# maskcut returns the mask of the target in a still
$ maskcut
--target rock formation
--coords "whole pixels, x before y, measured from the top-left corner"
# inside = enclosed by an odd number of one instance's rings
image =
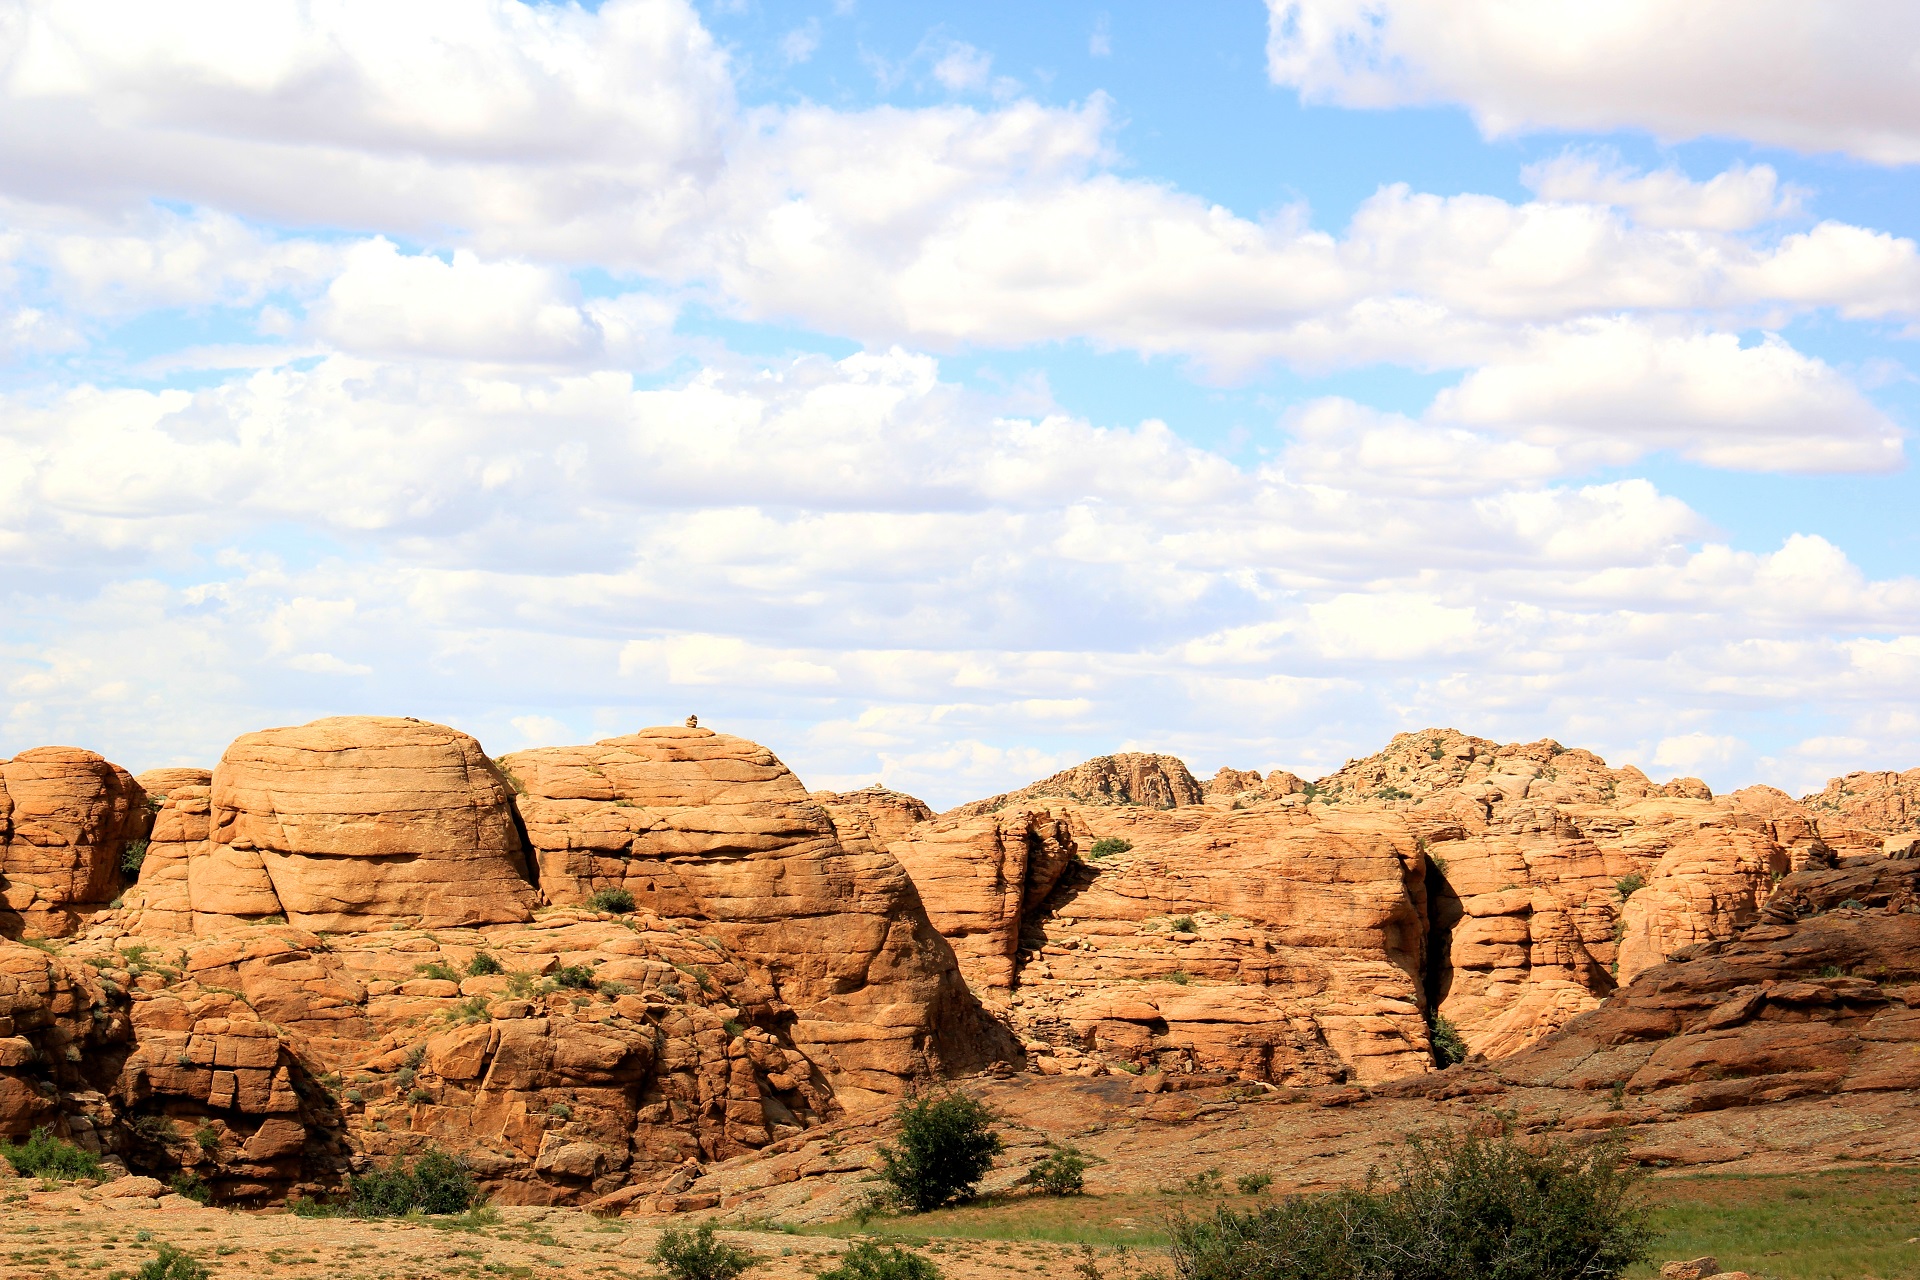
[[[927,1072],[983,1064],[1008,1049],[990,1032],[959,974],[952,949],[930,925],[898,860],[864,838],[842,838],[832,818],[770,750],[705,728],[654,728],[584,747],[546,748],[503,757],[538,865],[542,893],[555,904],[584,904],[601,889],[625,889],[641,905],[665,918],[692,921],[744,959],[797,1014],[796,1041],[827,1064],[840,1089],[887,1097]]]
[[[228,918],[277,915],[308,929],[339,931],[407,924],[450,926],[527,920],[534,898],[505,780],[472,737],[444,726],[394,717],[341,717],[243,735],[228,748],[212,776],[210,828],[205,849],[189,860],[189,895],[198,930],[207,931]]]
[[[1822,791],[1802,798],[1805,808],[1819,818],[1823,835],[1838,852],[1856,855],[1880,852],[1893,837],[1908,837],[1920,832],[1920,767],[1903,772],[1879,771],[1854,772],[1831,780]]]
[[[961,805],[944,816],[956,818],[975,816],[1052,798],[1090,805],[1124,805],[1168,809],[1204,803],[1206,794],[1182,761],[1174,757],[1141,753],[1123,753],[1096,758],[1016,791]]]
[[[414,720],[352,716],[243,736],[209,772],[159,769],[135,778],[87,751],[41,747],[0,763],[0,867],[13,930],[70,940],[0,945],[0,1134],[42,1123],[149,1173],[193,1172],[229,1201],[257,1203],[334,1184],[347,1170],[433,1141],[463,1152],[503,1200],[710,1208],[701,1166],[815,1150],[812,1131],[837,1116],[878,1114],[917,1080],[1010,1059],[1041,1075],[1134,1076],[1113,1087],[1177,1089],[1218,1081],[1314,1090],[1503,1075],[1501,1087],[1617,1091],[1691,1109],[1910,1087],[1905,1011],[1920,911],[1920,846],[1911,838],[1913,774],[1850,774],[1803,803],[1763,786],[1716,797],[1696,779],[1661,784],[1548,740],[1506,746],[1440,729],[1411,734],[1311,785],[1284,771],[1220,770],[1203,789],[1178,759],[1113,755],[944,815],[885,787],[811,794],[767,748],[691,725],[488,760],[470,736]],[[1430,1027],[1441,1017],[1485,1060],[1435,1075]]]
[[[30,749],[0,763],[0,896],[4,896],[0,933],[17,936],[25,929],[57,936],[71,931],[88,909],[100,907],[116,896],[122,883],[121,860],[129,844],[143,837],[148,819],[142,790],[125,770],[85,749],[49,746]]]

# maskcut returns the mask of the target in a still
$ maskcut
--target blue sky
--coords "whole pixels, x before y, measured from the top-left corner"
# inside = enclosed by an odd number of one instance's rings
[[[1116,748],[1176,751],[1195,765],[1327,771],[1403,730],[1441,723],[1500,739],[1552,736],[1654,773],[1811,790],[1833,772],[1920,764],[1920,592],[1909,437],[1920,408],[1920,93],[1910,81],[1920,22],[1906,5],[1698,4],[1679,22],[1662,5],[1328,0],[1189,6],[612,1],[588,8],[510,3],[143,6],[43,0],[9,6],[0,76],[0,511],[0,755],[52,740],[91,746],[132,767],[211,762],[235,733],[335,713],[413,714],[470,729],[493,751],[605,736],[686,715],[768,742],[815,787],[884,781],[946,806]]]

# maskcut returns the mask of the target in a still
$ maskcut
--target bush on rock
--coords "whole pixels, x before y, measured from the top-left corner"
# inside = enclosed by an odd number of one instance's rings
[[[995,1116],[985,1104],[965,1094],[951,1093],[938,1096],[918,1096],[903,1102],[895,1115],[901,1129],[899,1144],[881,1146],[882,1176],[897,1203],[914,1212],[925,1212],[955,1200],[968,1198],[1005,1146],[992,1127]]]

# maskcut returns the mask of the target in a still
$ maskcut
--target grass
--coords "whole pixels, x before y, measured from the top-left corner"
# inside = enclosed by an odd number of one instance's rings
[[[1920,1233],[1920,1169],[1861,1169],[1827,1173],[1768,1176],[1709,1175],[1652,1179],[1645,1186],[1659,1236],[1652,1253],[1653,1263],[1627,1272],[1635,1280],[1658,1275],[1658,1262],[1713,1254],[1724,1270],[1746,1270],[1773,1280],[1920,1280],[1920,1243],[1906,1243]],[[1192,1217],[1222,1203],[1243,1211],[1274,1199],[1276,1191],[1253,1195],[1144,1193],[1090,1195],[1064,1200],[1041,1197],[997,1197],[927,1213],[873,1218],[863,1225],[853,1219],[798,1228],[799,1235],[870,1236],[910,1243],[943,1240],[1021,1241],[1157,1248],[1168,1243],[1167,1219],[1182,1210]]]
[[[1906,1243],[1920,1232],[1920,1170],[1866,1168],[1829,1173],[1764,1176],[1705,1176],[1662,1179],[1648,1184],[1662,1238],[1655,1247],[1656,1266],[1629,1271],[1630,1276],[1657,1276],[1657,1261],[1714,1255],[1723,1270],[1746,1270],[1780,1280],[1853,1280],[1862,1276],[1888,1280],[1920,1280],[1920,1244]]]

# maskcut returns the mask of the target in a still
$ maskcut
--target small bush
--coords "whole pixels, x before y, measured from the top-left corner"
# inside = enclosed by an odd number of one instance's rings
[[[1594,1147],[1578,1153],[1565,1144],[1524,1145],[1510,1133],[1492,1139],[1471,1134],[1411,1140],[1395,1166],[1391,1185],[1312,1196],[1293,1196],[1243,1214],[1223,1208],[1207,1219],[1175,1222],[1171,1252],[1177,1280],[1609,1280],[1646,1257],[1652,1237],[1645,1211],[1632,1201],[1636,1175],[1620,1170],[1618,1147]]]
[[[139,872],[149,847],[149,841],[143,838],[129,841],[123,850],[120,861],[121,870],[125,874],[137,880]]]
[[[1193,917],[1189,915],[1175,916],[1169,920],[1169,928],[1175,932],[1195,932],[1195,922]]]
[[[359,1217],[398,1216],[413,1212],[437,1215],[462,1213],[474,1204],[478,1194],[476,1179],[463,1161],[437,1149],[429,1149],[410,1167],[403,1156],[384,1169],[350,1176],[346,1212]]]
[[[174,1175],[168,1184],[172,1192],[203,1205],[210,1203],[213,1195],[211,1187],[204,1179],[188,1170],[181,1170]]]
[[[630,913],[635,910],[636,901],[632,893],[624,888],[616,887],[606,887],[594,891],[587,900],[587,906],[596,911],[620,914]]]
[[[473,956],[467,967],[467,975],[475,977],[497,975],[505,972],[504,967],[498,959],[489,952],[479,951]]]
[[[1038,1194],[1050,1196],[1068,1196],[1084,1194],[1084,1175],[1091,1162],[1076,1148],[1070,1145],[1057,1148],[1033,1167],[1022,1180]]]
[[[158,1254],[135,1273],[135,1280],[209,1280],[209,1273],[206,1267],[191,1255],[169,1243],[163,1243],[158,1246]]]
[[[1616,882],[1616,892],[1623,903],[1637,891],[1645,886],[1647,881],[1643,876],[1637,873],[1631,873]]]
[[[424,978],[449,981],[457,984],[460,980],[461,975],[444,961],[434,961],[414,966],[417,973]]]
[[[1259,1194],[1267,1190],[1271,1186],[1273,1179],[1270,1174],[1262,1173],[1240,1175],[1236,1180],[1236,1187],[1242,1194],[1251,1195]]]
[[[1164,974],[1165,980],[1177,985],[1186,986],[1191,982],[1191,975],[1183,970]]]
[[[1090,849],[1090,856],[1097,859],[1128,852],[1133,847],[1130,841],[1115,837],[1106,837],[1095,840]]]
[[[968,1198],[1005,1145],[992,1128],[995,1115],[983,1102],[961,1093],[910,1098],[895,1112],[901,1131],[899,1144],[881,1146],[882,1176],[897,1203],[915,1212],[925,1212],[955,1200]]]
[[[1465,1061],[1469,1054],[1469,1047],[1455,1025],[1443,1015],[1435,1014],[1430,1025],[1430,1040],[1436,1064],[1443,1068]]]
[[[195,1142],[202,1151],[209,1154],[216,1153],[219,1149],[221,1140],[219,1132],[212,1125],[206,1125],[195,1132]]]
[[[54,1137],[44,1128],[35,1128],[24,1143],[0,1145],[0,1153],[19,1175],[67,1180],[85,1178],[100,1179],[104,1172],[99,1158],[69,1142]]]
[[[723,1028],[730,1039],[740,1037],[744,1032],[745,1028],[737,1020],[728,1019],[723,1022]]]
[[[757,1255],[716,1239],[713,1224],[703,1224],[693,1230],[667,1228],[661,1235],[649,1256],[666,1274],[669,1280],[733,1280],[760,1261]]]
[[[858,1243],[841,1256],[839,1265],[830,1271],[819,1273],[818,1280],[942,1280],[942,1273],[930,1260],[899,1246],[883,1247],[870,1241]]]
[[[548,1106],[548,1115],[564,1120],[571,1119],[573,1113],[570,1105],[563,1101],[557,1101]]]
[[[559,968],[552,977],[560,988],[582,990],[594,990],[597,985],[592,969],[585,965],[570,965]]]

